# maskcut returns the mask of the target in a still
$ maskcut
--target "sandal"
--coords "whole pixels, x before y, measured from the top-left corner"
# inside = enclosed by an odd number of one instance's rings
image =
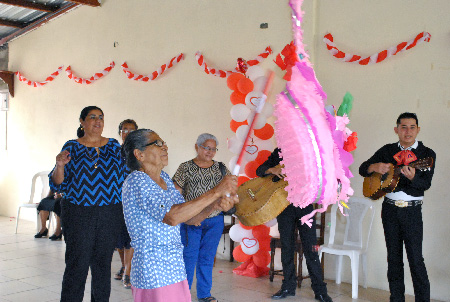
[[[218,300],[214,297],[210,296],[210,297],[198,299],[199,302],[218,302]]]
[[[122,283],[123,281],[123,286],[128,289],[132,288],[131,287],[130,276],[128,275],[124,275],[123,278]]]
[[[114,279],[119,280],[121,280],[122,279],[125,267],[121,267],[119,271],[114,275]]]

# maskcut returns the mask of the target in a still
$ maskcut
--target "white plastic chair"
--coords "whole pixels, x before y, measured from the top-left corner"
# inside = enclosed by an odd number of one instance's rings
[[[17,233],[20,211],[22,207],[27,208],[32,208],[37,212],[36,210],[40,201],[42,199],[46,197],[50,191],[49,186],[49,182],[48,175],[51,171],[43,171],[35,174],[32,179],[31,191],[30,198],[28,203],[20,204],[18,207],[16,219],[16,226],[15,233]],[[40,199],[35,201],[35,195],[36,185],[39,180],[42,186],[41,194],[40,195],[41,199]],[[39,233],[40,227],[40,221],[39,214],[35,214],[37,215],[37,230]],[[49,218],[49,228],[50,230],[51,221],[52,213],[50,213]]]
[[[343,208],[348,216],[345,216],[346,220],[345,234],[343,244],[335,244],[336,222],[336,214],[338,207],[336,204],[331,207],[331,224],[329,240],[328,244],[321,246],[319,250],[319,258],[322,259],[322,253],[329,253],[337,256],[336,263],[336,283],[341,284],[342,260],[344,255],[350,257],[352,274],[352,298],[357,300],[358,294],[358,286],[359,262],[361,257],[364,279],[364,288],[367,288],[367,251],[374,215],[373,201],[363,198],[351,197],[348,203],[349,209]],[[370,211],[368,230],[364,239],[363,236],[363,221],[369,209]]]

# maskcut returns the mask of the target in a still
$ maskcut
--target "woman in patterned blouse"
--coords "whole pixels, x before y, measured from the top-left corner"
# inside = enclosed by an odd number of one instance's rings
[[[214,211],[206,212],[198,220],[186,222],[181,225],[181,236],[184,247],[183,254],[189,286],[191,288],[193,280],[194,272],[196,269],[197,285],[197,293],[198,301],[203,302],[216,302],[217,300],[211,295],[212,281],[212,272],[217,249],[224,227],[224,219],[221,211]],[[218,141],[215,136],[207,133],[202,133],[198,138],[195,145],[197,156],[193,159],[181,164],[173,177],[175,185],[183,195],[186,201],[192,200],[201,196],[218,185],[224,176],[231,174],[223,163],[214,161],[213,159],[217,151]]]
[[[86,280],[89,269],[91,269],[91,301],[109,301],[111,286],[111,262],[119,228],[120,214],[122,210],[121,199],[121,190],[124,178],[124,162],[120,153],[121,147],[117,140],[103,137],[104,117],[103,111],[94,105],[82,109],[80,116],[80,127],[77,134],[79,139],[67,141],[56,158],[56,166],[49,175],[51,190],[64,193],[61,219],[66,248],[65,260],[66,266],[62,284],[61,301],[83,301]]]
[[[239,200],[235,194],[237,189],[237,178],[233,176],[228,176],[216,187],[190,202],[186,202],[168,175],[162,170],[168,163],[168,148],[166,143],[153,131],[146,129],[140,129],[129,134],[122,148],[126,159],[127,165],[132,171],[123,185],[123,202],[125,219],[134,250],[131,273],[132,293],[135,302],[145,301],[160,302],[190,302],[191,298],[186,277],[183,255],[183,245],[181,241],[179,224],[185,222],[194,222],[214,210],[228,210]]]

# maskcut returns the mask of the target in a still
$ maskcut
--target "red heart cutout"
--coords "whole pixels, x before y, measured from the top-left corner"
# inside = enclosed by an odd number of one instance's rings
[[[258,152],[258,146],[254,145],[248,145],[247,147],[246,145],[245,151],[251,155],[256,154],[254,153]]]
[[[242,243],[245,247],[250,248],[255,246],[258,242],[256,239],[244,238],[242,239]]]
[[[261,100],[261,97],[251,97],[250,100],[250,102],[253,106],[258,107],[259,104]]]

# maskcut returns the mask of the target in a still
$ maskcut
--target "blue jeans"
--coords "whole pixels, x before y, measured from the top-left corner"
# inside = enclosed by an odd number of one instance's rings
[[[209,297],[211,296],[212,280],[212,272],[217,248],[223,231],[224,225],[223,215],[218,215],[218,216],[206,219],[201,224],[201,226],[197,226],[181,224],[181,237],[184,248],[183,253],[189,287],[191,289],[195,269],[196,269],[197,287],[197,296],[199,299]]]

